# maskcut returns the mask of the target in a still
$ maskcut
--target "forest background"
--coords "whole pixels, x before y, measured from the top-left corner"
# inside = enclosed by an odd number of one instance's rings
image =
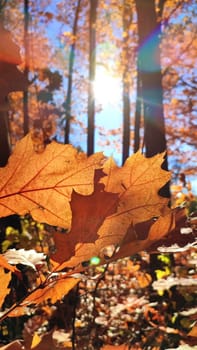
[[[86,161],[84,151],[89,156],[95,153],[96,170],[101,167],[98,150],[104,151],[107,156],[112,155],[125,172],[122,176],[126,179],[126,169],[130,161],[124,163],[129,156],[140,149],[148,157],[149,161],[136,155],[135,166],[143,176],[147,168],[147,178],[151,178],[155,162],[160,168],[163,158],[155,156],[167,149],[167,157],[162,166],[164,170],[170,169],[172,173],[172,206],[186,206],[186,214],[176,214],[177,227],[188,226],[189,235],[170,237],[169,244],[180,244],[172,249],[166,248],[167,255],[155,254],[155,246],[150,257],[147,253],[133,254],[150,248],[151,235],[144,223],[161,216],[167,222],[163,207],[166,211],[166,198],[160,201],[157,209],[151,210],[148,217],[142,212],[138,213],[135,207],[134,231],[121,236],[103,243],[106,237],[101,229],[102,245],[102,256],[94,255],[86,260],[83,249],[80,259],[77,252],[73,253],[74,263],[69,260],[64,268],[71,275],[79,262],[82,266],[77,277],[72,277],[67,284],[69,291],[74,286],[75,302],[69,303],[68,291],[58,285],[63,276],[57,278],[57,286],[63,291],[54,299],[47,293],[47,298],[54,304],[55,312],[45,308],[46,297],[39,295],[39,301],[29,299],[31,324],[24,316],[19,317],[16,333],[10,332],[12,325],[11,317],[24,313],[24,296],[51,285],[48,277],[56,267],[42,266],[38,282],[36,267],[20,261],[15,249],[7,260],[10,264],[16,256],[15,265],[28,266],[28,271],[23,272],[27,280],[17,296],[16,271],[10,268],[14,277],[8,279],[8,290],[4,291],[2,299],[3,310],[1,331],[2,341],[7,342],[23,337],[26,341],[26,348],[43,349],[47,346],[58,348],[52,337],[55,322],[60,318],[58,328],[64,328],[63,348],[101,349],[105,344],[117,346],[123,343],[125,348],[136,349],[176,347],[184,343],[192,346],[196,344],[196,308],[188,309],[196,303],[195,280],[196,272],[195,229],[196,191],[195,187],[196,157],[196,91],[197,85],[196,68],[197,36],[196,18],[197,1],[113,1],[1,1],[1,43],[0,48],[1,70],[1,165],[9,174],[18,156],[23,162],[23,167],[28,169],[28,155],[32,154],[30,139],[35,153],[43,157],[54,145],[54,140],[75,146],[81,157],[75,156],[71,148],[65,148],[70,154],[70,161],[75,168],[75,162]],[[60,250],[61,240],[52,227],[67,227],[69,222],[49,220],[46,213],[45,219],[38,214],[31,216],[10,216],[7,222],[2,218],[1,231],[2,253],[6,256],[7,249],[14,248],[34,249],[35,256],[43,261],[43,255],[36,255],[36,251],[50,256],[54,237],[56,245]],[[115,317],[104,313],[103,303],[113,284],[112,309],[117,301],[117,283],[124,280],[115,314],[119,316],[122,311],[123,322],[118,323]],[[157,170],[161,179],[156,184],[156,193],[164,186],[160,193],[164,198],[169,197],[169,185],[164,185],[169,179],[163,170]],[[3,214],[25,214],[13,194],[9,194],[0,197],[14,197],[12,212],[2,210]],[[86,319],[82,317],[83,307],[77,303],[78,297],[82,301],[87,292],[93,312],[93,319],[87,302]],[[160,296],[151,289],[158,276],[165,278],[164,288],[156,286],[154,290],[168,290]],[[73,194],[70,200],[73,217],[78,207],[82,199]],[[123,189],[100,179],[113,196]],[[105,165],[104,172],[115,179],[117,172],[113,165]],[[132,234],[140,223],[147,235],[134,238]],[[154,229],[160,239],[173,230],[168,228]],[[166,308],[169,295],[175,302],[167,312],[164,320],[161,311]],[[128,239],[140,245],[138,249],[124,246]],[[146,204],[150,195],[140,189],[141,196]],[[8,157],[16,149],[12,163],[6,168]],[[131,257],[111,266],[112,261],[125,256]],[[81,193],[75,184],[74,190],[83,195],[91,195],[90,189]],[[67,315],[61,320],[62,308],[68,308]],[[117,247],[124,237],[123,250],[117,251]],[[136,305],[143,311],[133,316]],[[95,179],[95,199],[98,195],[97,181]],[[20,155],[22,148],[26,149],[26,157]],[[87,346],[88,328],[92,332]],[[47,205],[40,202],[40,207],[43,211]],[[61,264],[60,252],[55,261]],[[93,233],[90,242],[97,242]],[[97,276],[95,284],[90,275]],[[82,270],[89,269],[85,273],[85,283]],[[182,300],[183,307],[179,305],[178,298]],[[174,277],[171,285],[168,276]],[[143,330],[139,332],[139,320]],[[4,182],[1,189],[7,190]],[[140,207],[145,206],[140,198]],[[188,265],[183,273],[183,264]],[[19,174],[22,182],[23,170]],[[42,315],[40,321],[37,308]],[[103,297],[102,284],[106,293]],[[34,213],[32,207],[27,212]],[[46,226],[43,221],[54,226]],[[109,261],[103,266],[107,256]],[[29,268],[33,277],[29,278]],[[78,279],[82,279],[82,284],[78,284]],[[145,294],[149,300],[144,299]]]

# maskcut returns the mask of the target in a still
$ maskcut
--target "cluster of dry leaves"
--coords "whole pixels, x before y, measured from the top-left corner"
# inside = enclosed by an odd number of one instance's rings
[[[146,158],[139,152],[128,158],[122,168],[118,167],[112,159],[106,159],[101,152],[88,157],[83,153],[79,153],[74,147],[53,142],[47,146],[42,153],[36,153],[30,134],[28,135],[18,142],[13,153],[9,159],[8,165],[0,170],[0,216],[4,217],[16,213],[20,215],[29,214],[36,220],[57,227],[65,228],[66,233],[60,232],[54,228],[53,235],[56,251],[50,258],[51,268],[48,275],[40,274],[35,288],[28,293],[21,302],[14,305],[2,315],[1,319],[23,315],[26,311],[28,306],[38,305],[48,299],[53,303],[59,300],[78,284],[82,273],[90,264],[91,259],[96,256],[99,260],[99,264],[104,264],[136,253],[143,250],[156,251],[158,246],[178,243],[182,246],[195,240],[192,230],[187,235],[181,235],[180,228],[187,225],[184,210],[170,210],[168,206],[168,199],[160,196],[158,192],[170,179],[170,173],[160,168],[163,162],[164,154],[159,154],[151,158]],[[14,265],[8,263],[4,255],[0,255],[1,279],[5,287],[0,292],[0,307],[9,291],[9,283],[13,272],[20,278],[20,273]],[[57,273],[56,278],[51,278],[53,273]],[[10,273],[5,273],[4,269],[8,269]],[[36,345],[35,350],[40,349]]]

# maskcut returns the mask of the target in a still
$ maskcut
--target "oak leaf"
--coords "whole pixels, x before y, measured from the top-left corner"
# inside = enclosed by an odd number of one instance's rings
[[[71,264],[66,264],[66,266],[76,266],[86,259],[88,259],[98,253],[94,248],[90,247],[89,243],[94,243],[98,238],[98,231],[107,216],[116,211],[118,200],[118,195],[113,193],[108,193],[103,190],[103,185],[96,183],[94,192],[88,196],[82,196],[73,191],[71,199],[72,223],[71,232],[64,234],[55,231],[53,235],[56,247],[56,253],[52,257],[53,260],[61,264],[73,257]],[[87,258],[85,255],[80,249],[86,248]]]
[[[49,300],[54,304],[56,301],[60,300],[66,295],[67,295],[70,290],[75,287],[80,280],[76,278],[72,278],[67,277],[69,278],[62,278],[55,280],[50,281],[45,283],[45,285],[40,285],[36,290],[31,292],[19,305],[11,308],[10,312],[7,312],[7,316],[12,317],[17,317],[25,314],[28,306],[35,305],[45,302]]]
[[[0,288],[0,307],[1,307],[7,294],[9,293],[10,289],[11,288],[8,288],[9,283],[11,279],[11,272],[5,273],[4,269],[0,268],[0,278],[1,284],[3,287],[4,288]]]
[[[158,239],[154,241],[152,239],[152,244],[149,248],[149,252],[159,251],[164,252],[176,252],[187,249],[195,245],[196,245],[196,234],[195,229],[193,230],[188,220],[187,214],[185,208],[174,208],[171,212],[173,222],[171,227],[169,228],[168,233],[162,236],[158,237]],[[181,232],[186,229],[189,231],[186,235]],[[157,237],[157,230],[155,230],[154,236]]]
[[[123,167],[117,167],[113,160],[109,159],[104,165],[103,170],[107,175],[101,179],[101,182],[105,184],[105,191],[115,193],[119,192],[120,200],[117,215],[122,217],[124,215],[128,214],[134,225],[138,222],[142,222],[158,215],[158,216],[164,213],[168,199],[159,196],[158,192],[165,183],[169,181],[171,176],[169,172],[162,169],[161,166],[164,160],[164,153],[158,154],[152,158],[147,158],[139,152],[138,152],[127,159]]]
[[[67,278],[63,279],[63,278],[56,281],[54,281],[50,282],[47,286],[43,288],[39,288],[28,296],[23,302],[21,305],[32,304],[38,304],[48,300],[49,298],[51,301],[51,303],[55,303],[56,301],[60,300],[75,286],[76,286],[79,281],[79,279],[71,278]]]
[[[169,213],[164,216],[161,216],[155,221],[152,219],[146,221],[139,224],[133,225],[131,224],[126,233],[121,243],[118,251],[114,254],[113,259],[119,259],[131,255],[135,254],[140,251],[147,250],[154,245],[155,242],[160,241],[172,230],[174,229],[175,223],[174,213],[170,211]],[[145,238],[144,236],[145,233]]]
[[[16,213],[23,215],[30,212],[34,219],[41,222],[46,222],[49,224],[70,229],[71,219],[70,199],[73,190],[83,195],[88,195],[92,193],[94,188],[94,173],[96,168],[101,168],[104,157],[102,153],[97,153],[85,159],[78,152],[72,145],[64,145],[54,142],[48,145],[42,154],[37,154],[34,150],[30,134],[18,142],[13,153],[9,159],[8,165],[0,170],[0,216],[7,216]]]
[[[7,260],[4,256],[0,254],[0,266],[16,274],[20,277],[21,273],[16,267],[17,266],[13,266],[9,264]]]
[[[115,257],[124,257],[145,249],[155,240],[164,236],[168,231],[171,226],[171,216],[162,220],[161,233],[154,236],[154,232],[150,231],[150,236],[143,240],[135,236],[135,226],[139,223],[151,220],[151,226],[154,222],[152,218],[170,212],[167,206],[169,200],[158,195],[158,190],[169,180],[170,176],[168,172],[161,169],[161,165],[163,161],[163,153],[152,158],[146,158],[138,153],[127,159],[127,160],[122,168],[117,167],[112,158],[104,164],[103,170],[106,175],[100,179],[100,184],[104,184],[104,191],[98,184],[93,194],[87,198],[74,193],[71,199],[72,217],[72,228],[69,234],[65,234],[55,233],[54,235],[57,251],[52,259],[61,264],[60,268],[69,267],[76,267],[80,268],[80,263],[86,262],[94,256],[99,256],[104,263],[102,250],[109,246],[114,245],[114,251],[117,245],[121,246],[124,245],[124,249],[121,248],[119,254],[114,256],[111,260]],[[132,234],[128,237],[129,229]],[[161,219],[157,225],[161,225]]]
[[[6,312],[7,317],[18,317],[24,315],[28,312],[28,308],[31,308],[32,305],[37,305],[41,303],[46,302],[49,300],[53,303],[57,301],[62,299],[65,295],[67,295],[70,290],[75,287],[80,280],[81,279],[69,277],[61,277],[56,279],[47,281],[41,285],[36,288],[34,292],[33,290],[19,305],[13,305],[10,310]]]

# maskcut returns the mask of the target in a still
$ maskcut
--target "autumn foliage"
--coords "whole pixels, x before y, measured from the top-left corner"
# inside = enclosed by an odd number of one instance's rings
[[[197,284],[196,263],[196,202],[191,186],[184,175],[195,174],[196,116],[196,21],[196,1],[173,0],[75,1],[42,2],[26,1],[0,1],[1,22],[0,27],[0,118],[1,122],[0,135],[0,245],[0,346],[1,350],[117,349],[124,350],[161,349],[176,348],[180,345],[197,348],[197,327],[196,288]],[[101,152],[94,154],[94,147],[123,157],[123,166],[118,166],[112,157],[108,158]],[[167,162],[175,178],[181,168],[181,184],[170,186],[171,174],[168,170]],[[171,199],[161,196],[163,188],[167,189],[166,196],[172,191]],[[115,123],[116,113],[121,109],[120,122]],[[88,156],[79,149],[85,149],[86,135]],[[18,220],[18,226],[12,227],[13,217]],[[132,150],[144,149],[128,157]],[[66,145],[56,142],[64,140]],[[107,78],[112,82],[108,87]],[[78,145],[78,149],[69,143]]]
[[[48,224],[65,228],[69,232],[65,234],[54,232],[54,238],[57,250],[52,259],[59,264],[58,270],[66,267],[79,268],[80,264],[94,256],[99,256],[103,262],[102,250],[108,246],[114,245],[113,257],[123,257],[146,248],[150,243],[162,238],[172,229],[173,216],[168,207],[168,199],[159,196],[158,191],[170,178],[169,172],[162,170],[163,154],[150,158],[145,158],[142,154],[138,153],[127,159],[123,167],[119,169],[112,159],[106,160],[100,152],[88,157],[78,152],[70,145],[64,145],[53,142],[47,146],[43,153],[37,154],[34,150],[31,136],[27,135],[17,145],[6,167],[0,169],[1,181],[0,208],[0,215],[5,216],[17,213],[21,215],[30,213],[34,219]],[[143,240],[136,231],[136,226],[149,220],[153,220],[147,235]],[[157,234],[154,234],[154,225],[156,226]],[[125,249],[125,241],[127,248],[130,243],[129,249]],[[155,216],[159,221],[154,222]]]
[[[112,158],[106,159],[102,153],[97,153],[89,157],[77,151],[73,146],[59,144],[54,141],[45,147],[42,153],[36,153],[30,133],[17,143],[6,167],[0,169],[1,186],[0,199],[0,213],[2,217],[16,213],[21,215],[30,214],[36,220],[51,225],[51,230],[56,250],[50,254],[50,268],[47,273],[41,273],[36,280],[32,289],[30,289],[20,302],[16,302],[2,314],[2,319],[24,315],[28,309],[37,307],[45,302],[49,301],[53,304],[65,297],[73,287],[77,286],[84,273],[90,266],[93,258],[97,258],[96,265],[108,264],[114,261],[137,253],[146,250],[155,252],[160,245],[167,246],[179,241],[183,247],[189,240],[194,241],[192,234],[180,242],[180,228],[186,226],[186,217],[183,210],[179,211],[169,209],[168,199],[160,196],[158,192],[165,183],[170,180],[170,173],[160,168],[165,154],[159,154],[151,158],[146,158],[139,152],[128,158],[122,168],[118,167]],[[16,267],[18,261],[13,250],[13,260],[5,254],[0,255],[1,276],[4,286],[0,294],[0,301],[1,307],[10,291],[9,284],[13,272],[20,279],[22,274]],[[139,272],[138,277],[142,287],[151,281],[149,274],[142,278]],[[31,339],[36,343],[35,349],[39,349],[40,337]],[[47,342],[51,342],[52,338],[48,334]],[[58,229],[63,228],[63,233]],[[4,269],[9,270],[7,274]]]

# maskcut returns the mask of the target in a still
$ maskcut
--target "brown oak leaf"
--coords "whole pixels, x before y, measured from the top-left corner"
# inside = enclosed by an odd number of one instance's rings
[[[83,195],[88,195],[92,193],[94,188],[94,173],[96,168],[101,168],[104,158],[103,153],[97,153],[84,159],[72,145],[64,145],[54,142],[48,145],[42,154],[37,154],[34,150],[30,134],[18,142],[13,153],[9,159],[8,165],[0,170],[0,216],[7,216],[14,213],[22,215],[30,212],[34,219],[41,222],[46,222],[52,225],[59,226],[70,229],[71,219],[70,199],[73,190]]]
[[[72,227],[70,233],[63,234],[55,231],[53,236],[56,247],[56,253],[52,257],[53,260],[59,263],[63,263],[73,257],[71,264],[66,264],[66,266],[73,266],[73,260],[74,262],[74,266],[76,266],[86,259],[88,259],[98,253],[94,248],[94,244],[90,247],[89,243],[94,242],[98,239],[98,232],[100,227],[107,216],[115,212],[118,201],[118,195],[113,193],[108,193],[103,190],[103,186],[100,184],[96,184],[94,192],[88,196],[82,196],[74,192],[73,192],[71,200],[72,218]],[[87,254],[81,253],[81,249],[85,249]]]
[[[161,236],[156,240],[152,240],[152,244],[150,246],[148,250],[151,252],[153,252],[157,250],[165,252],[165,248],[166,248],[166,252],[175,252],[179,250],[179,248],[184,247],[187,249],[193,245],[196,241],[196,235],[188,221],[187,213],[185,208],[176,208],[172,210],[172,215],[174,223],[173,224],[169,229],[167,234]],[[185,229],[189,229],[187,234],[181,233],[183,232],[181,231]],[[154,233],[157,238],[157,233],[156,229]]]
[[[65,295],[67,295],[70,290],[75,287],[80,280],[76,278],[69,277],[67,278],[64,277],[47,282],[45,286],[41,286],[37,288],[36,289],[36,290],[31,292],[19,305],[14,308],[12,306],[12,310],[8,313],[7,312],[7,316],[12,317],[17,317],[22,315],[26,313],[27,307],[31,305],[37,305],[43,302],[50,300],[53,304],[57,301],[62,299]]]
[[[52,258],[57,262],[62,264],[59,268],[70,267],[75,267],[80,268],[79,264],[89,260],[92,256],[99,256],[104,263],[102,250],[107,246],[114,245],[122,245],[126,236],[128,239],[128,231],[131,227],[132,234],[124,248],[121,252],[121,257],[127,256],[133,253],[145,249],[150,243],[150,237],[143,241],[136,236],[134,227],[139,223],[151,220],[154,216],[159,216],[170,211],[167,206],[169,200],[159,196],[158,191],[169,180],[170,174],[160,168],[163,161],[163,153],[152,158],[146,158],[138,152],[128,159],[122,168],[117,167],[112,158],[104,164],[103,170],[106,175],[99,180],[105,187],[103,192],[99,193],[100,187],[96,188],[95,192],[88,199],[87,196],[81,199],[77,194],[73,195],[71,201],[72,215],[72,228],[69,234],[65,234],[55,233],[54,237],[57,249],[56,253]],[[171,216],[170,219],[165,219],[165,235],[171,224]],[[151,224],[155,223],[152,220]]]
[[[160,241],[167,235],[169,231],[173,229],[175,224],[174,220],[174,216],[173,212],[170,212],[164,216],[161,216],[155,221],[151,219],[142,223],[130,226],[124,238],[120,244],[118,251],[114,255],[112,260],[123,258],[127,256],[132,255],[144,250],[148,250],[155,242]],[[146,237],[142,238],[144,233],[146,233]]]

